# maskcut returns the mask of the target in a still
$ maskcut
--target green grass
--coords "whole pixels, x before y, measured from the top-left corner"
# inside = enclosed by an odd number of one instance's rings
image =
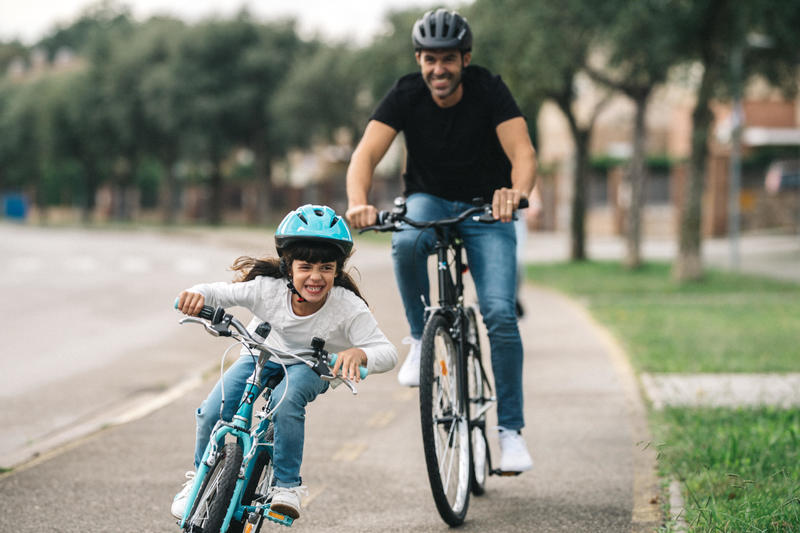
[[[773,281],[757,277],[710,271],[704,281],[682,285],[671,280],[668,264],[649,264],[634,272],[627,271],[617,263],[603,262],[528,265],[527,274],[529,281],[559,289],[585,302],[593,315],[610,329],[625,347],[635,368],[644,372],[800,372],[800,284]]]
[[[659,466],[664,477],[679,479],[684,485],[685,517],[691,531],[770,532],[800,532],[800,410],[758,409],[669,409],[653,414],[654,435],[659,445]]]
[[[644,372],[800,372],[800,285],[710,270],[702,282],[681,285],[672,281],[668,264],[649,264],[632,273],[613,262],[588,262],[572,264],[528,265],[527,278],[534,283],[560,290],[585,303],[592,314],[614,334],[626,349],[636,370]],[[737,532],[800,532],[800,409],[748,409],[701,408],[697,409],[670,408],[650,414],[650,422],[659,452],[659,469],[664,480],[679,479],[684,487],[685,515],[690,531]]]

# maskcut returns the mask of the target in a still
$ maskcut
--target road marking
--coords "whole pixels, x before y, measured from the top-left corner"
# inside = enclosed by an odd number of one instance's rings
[[[177,261],[174,266],[175,270],[181,273],[189,274],[196,273],[200,273],[206,270],[206,262],[198,259],[190,258],[182,258]]]
[[[135,398],[125,404],[84,422],[69,427],[21,449],[0,457],[0,467],[11,468],[9,472],[0,474],[0,479],[27,469],[75,447],[109,428],[139,419],[181,397],[204,382],[201,373],[186,379],[163,392],[150,397],[144,400],[140,397]]]
[[[83,273],[96,271],[99,267],[98,261],[89,256],[73,256],[65,259],[64,262],[65,269],[76,272],[83,272]]]
[[[398,389],[393,392],[393,398],[397,401],[408,401],[414,399],[418,397],[418,390],[415,388],[407,387],[403,387]]]
[[[41,258],[33,256],[13,257],[8,264],[11,271],[18,273],[29,273],[36,272],[42,269],[44,263]]]
[[[139,256],[129,256],[121,259],[120,266],[120,270],[127,273],[147,273],[153,270],[151,263],[146,258]]]
[[[388,411],[379,412],[374,415],[367,421],[366,426],[374,429],[377,428],[381,428],[385,427],[396,417],[396,413],[393,409]]]
[[[307,508],[314,499],[323,492],[327,487],[327,483],[322,485],[313,490],[309,489],[307,496],[302,499],[302,507]]]
[[[367,448],[367,444],[363,442],[350,442],[343,445],[334,453],[332,458],[337,461],[348,462],[354,462]]]

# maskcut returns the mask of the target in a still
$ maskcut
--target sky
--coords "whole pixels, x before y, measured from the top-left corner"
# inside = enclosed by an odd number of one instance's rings
[[[120,0],[130,7],[134,16],[141,20],[157,14],[169,14],[191,22],[216,15],[224,17],[233,15],[245,5],[257,19],[266,20],[290,16],[298,19],[298,28],[301,34],[310,36],[315,34],[336,40],[349,39],[361,44],[368,42],[373,35],[381,30],[385,14],[388,10],[430,6],[433,1],[417,0]],[[7,41],[17,38],[28,45],[35,43],[57,25],[68,25],[77,18],[86,7],[95,4],[96,0],[0,0],[0,40]],[[451,8],[457,6],[457,2],[439,1],[440,5]]]

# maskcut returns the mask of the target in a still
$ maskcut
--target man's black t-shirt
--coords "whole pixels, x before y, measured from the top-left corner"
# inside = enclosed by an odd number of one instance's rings
[[[404,176],[406,195],[416,192],[424,192],[449,200],[468,202],[479,196],[490,202],[495,189],[511,186],[510,175],[511,165],[497,138],[496,127],[502,122],[522,115],[508,88],[501,79],[482,67],[468,66],[463,71],[463,98],[455,105],[446,109],[436,105],[420,73],[410,74],[399,79],[379,104],[371,118],[404,133],[407,150],[406,172]]]

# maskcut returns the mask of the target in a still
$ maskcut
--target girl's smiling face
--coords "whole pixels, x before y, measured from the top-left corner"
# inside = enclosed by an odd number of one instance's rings
[[[321,308],[324,303],[328,293],[334,285],[334,279],[336,275],[336,262],[312,263],[300,260],[294,260],[291,267],[292,281],[296,289],[306,302],[299,302],[296,295],[292,295],[292,304],[294,312],[300,315],[310,314]]]

